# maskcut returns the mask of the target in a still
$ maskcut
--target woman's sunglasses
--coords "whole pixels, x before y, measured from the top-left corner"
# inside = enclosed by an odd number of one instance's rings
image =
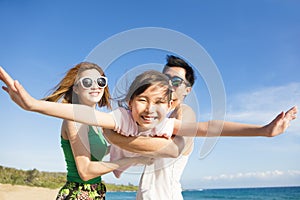
[[[81,84],[81,85],[84,89],[88,89],[91,88],[94,82],[98,84],[96,85],[100,88],[105,88],[107,85],[107,77],[101,76],[96,79],[93,79],[89,77],[83,77],[78,80]]]

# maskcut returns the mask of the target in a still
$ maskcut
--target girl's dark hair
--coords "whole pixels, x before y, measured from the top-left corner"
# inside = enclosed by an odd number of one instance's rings
[[[134,97],[138,96],[139,95],[149,88],[150,86],[157,85],[157,86],[165,88],[164,98],[165,97],[167,97],[168,101],[171,101],[172,89],[172,88],[169,82],[169,78],[167,76],[160,72],[154,70],[151,70],[144,72],[136,77],[129,87],[126,97],[118,101],[118,105],[122,107],[124,107],[128,109],[128,102],[134,99]]]

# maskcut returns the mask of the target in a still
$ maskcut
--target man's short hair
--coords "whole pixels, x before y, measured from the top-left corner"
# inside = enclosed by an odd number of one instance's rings
[[[186,73],[185,75],[185,79],[190,83],[190,86],[193,86],[194,83],[196,78],[194,72],[193,68],[185,61],[182,59],[176,56],[172,55],[167,55],[167,62],[165,66],[164,65],[163,73],[168,69],[166,68],[175,67],[179,67],[185,69]]]

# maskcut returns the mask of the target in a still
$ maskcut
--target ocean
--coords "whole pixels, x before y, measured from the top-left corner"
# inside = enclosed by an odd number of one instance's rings
[[[270,187],[266,188],[250,188],[228,189],[213,189],[193,190],[189,190],[183,191],[184,200],[193,200],[197,199],[202,200],[233,200],[231,199],[238,200],[300,200],[300,187]],[[135,198],[136,192],[107,192],[107,200],[134,200]]]

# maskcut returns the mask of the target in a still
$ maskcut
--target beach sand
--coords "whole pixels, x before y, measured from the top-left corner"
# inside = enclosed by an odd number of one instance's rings
[[[57,194],[59,190],[60,189],[51,189],[39,187],[32,187],[16,185],[4,184],[0,184],[0,200],[55,200]]]

